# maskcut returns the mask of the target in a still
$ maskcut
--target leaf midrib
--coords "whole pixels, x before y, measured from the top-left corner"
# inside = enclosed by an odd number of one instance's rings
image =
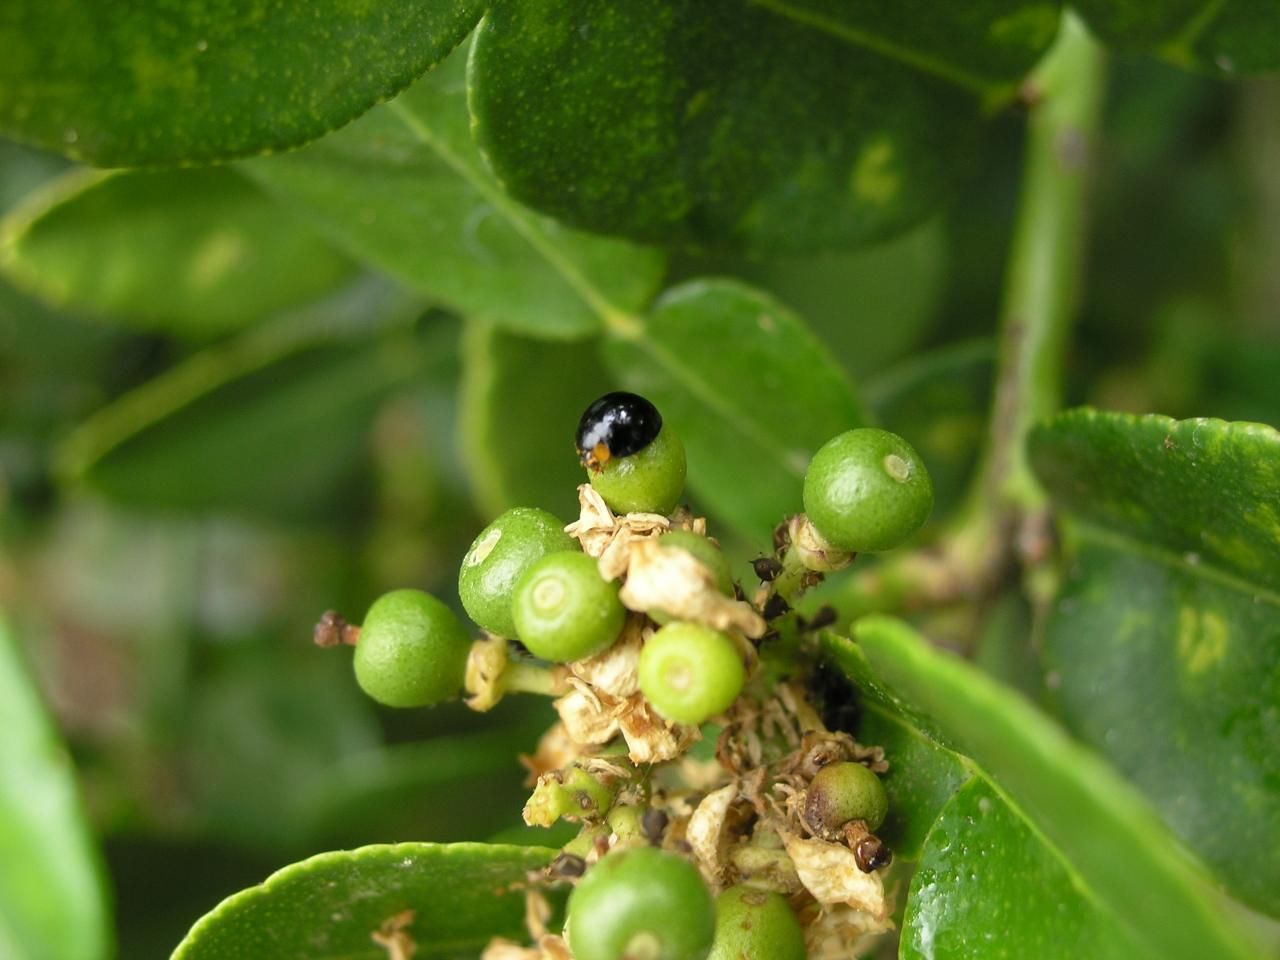
[[[1141,540],[1132,535],[1098,525],[1069,513],[1074,529],[1081,540],[1093,542],[1178,571],[1194,578],[1202,578],[1229,588],[1280,609],[1280,591],[1249,580],[1246,576],[1228,570],[1214,563],[1199,559],[1194,562],[1188,561],[1185,554]]]
[[[1002,92],[1006,87],[954,66],[938,58],[919,52],[889,39],[804,9],[798,9],[785,0],[749,0],[747,1],[768,11],[824,33],[844,43],[865,49],[908,66],[920,72],[941,79],[972,93],[985,97]]]
[[[448,147],[417,114],[400,99],[385,104],[421,143],[436,153],[445,164],[480,193],[511,225],[539,256],[562,277],[590,309],[598,315],[606,331],[646,352],[691,394],[749,440],[767,452],[789,475],[799,478],[804,474],[792,462],[785,442],[761,428],[754,420],[714,391],[668,349],[648,336],[646,326],[641,318],[617,307],[542,233],[519,206],[486,178],[477,175],[470,165]]]

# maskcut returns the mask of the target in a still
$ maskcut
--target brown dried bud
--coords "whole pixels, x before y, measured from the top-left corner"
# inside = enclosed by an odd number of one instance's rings
[[[316,645],[322,647],[330,647],[344,644],[355,646],[360,632],[360,626],[351,625],[339,612],[332,610],[328,610],[323,613],[313,629],[313,640]]]
[[[858,867],[864,872],[869,873],[889,865],[892,860],[892,854],[888,847],[877,837],[869,833],[857,842],[853,850]]]

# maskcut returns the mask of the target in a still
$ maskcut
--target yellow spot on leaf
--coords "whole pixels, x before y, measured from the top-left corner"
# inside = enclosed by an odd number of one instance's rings
[[[1226,652],[1229,640],[1229,628],[1224,618],[1215,611],[1184,607],[1179,612],[1177,655],[1186,673],[1197,677],[1222,660]]]
[[[894,200],[900,191],[901,183],[900,173],[895,169],[895,153],[892,141],[885,137],[879,137],[870,141],[862,150],[852,172],[851,185],[854,195],[861,201],[878,206],[886,206]]]

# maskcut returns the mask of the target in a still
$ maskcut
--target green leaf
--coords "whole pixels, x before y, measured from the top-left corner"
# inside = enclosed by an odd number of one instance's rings
[[[330,292],[355,272],[354,264],[231,169],[213,168],[156,173],[72,171],[0,224],[0,265],[14,280],[55,305],[75,307],[129,324],[200,337],[246,327],[264,316]]]
[[[1089,914],[1080,918],[1100,941],[1111,940],[1109,930],[1123,929],[1135,948],[1116,955],[1167,959],[1256,958],[1260,956],[1235,925],[1231,907],[1204,880],[1192,862],[1133,789],[1024,700],[959,659],[935,649],[901,622],[872,616],[858,623],[856,644],[834,636],[824,639],[826,653],[884,710],[943,748],[950,743],[967,757],[974,775],[991,793],[986,799],[1022,824],[1012,837],[990,840],[960,817],[961,831],[947,833],[948,807],[926,842],[922,862],[934,873],[916,876],[916,893],[928,898],[909,914],[904,940],[920,944],[919,956],[988,957],[993,948],[981,933],[1001,930],[1007,955],[1074,958],[1081,955],[1071,939],[1057,941],[1058,953],[1039,951],[1052,926],[1033,915],[1043,907],[1033,904],[1027,912],[1005,912],[998,903],[999,890],[1007,888],[1011,876],[999,877],[995,890],[978,883],[982,849],[995,842],[1011,864],[1021,863],[1045,876],[1047,904],[1064,888],[1044,867],[1054,860],[1078,896],[1067,907]],[[941,925],[949,900],[970,925],[947,932]],[[928,946],[942,931],[955,940],[944,954]],[[1003,922],[1023,918],[1018,928],[991,927],[996,916]],[[964,853],[980,861],[958,870]]]
[[[378,404],[424,369],[427,353],[404,328],[420,311],[418,303],[379,283],[360,284],[332,302],[282,319],[195,354],[102,409],[69,436],[58,452],[58,468],[65,480],[84,480],[122,502],[194,510],[225,509],[253,512],[279,519],[304,519],[331,507],[335,498],[359,476],[365,433]],[[389,332],[369,340],[379,324]]]
[[[1100,907],[1087,890],[1081,890],[1072,869],[988,783],[976,777],[959,790],[934,825],[909,888],[899,956],[902,960],[930,960],[936,958],[1034,957],[1041,960],[1087,957],[1091,960],[1156,960],[1160,955],[1135,940],[1113,912]]]
[[[906,355],[927,336],[941,318],[940,306],[946,280],[948,255],[943,221],[936,218],[900,236],[877,245],[798,256],[765,258],[706,255],[687,257],[678,266],[686,276],[733,276],[770,293],[805,318],[844,367],[857,378],[877,376],[885,366]]]
[[[279,644],[263,650],[242,650],[215,670],[207,672],[185,701],[181,728],[186,759],[184,780],[203,826],[214,836],[260,849],[292,846],[295,850],[310,837],[305,815],[318,798],[333,791],[342,760],[377,751],[380,737],[370,701],[353,685],[348,656],[317,656],[313,646]]]
[[[1135,416],[1080,409],[1063,414],[1037,429],[1029,440],[1032,466],[1058,507],[1093,527],[1095,535],[1110,533],[1115,540],[1174,554],[1163,559],[1204,570],[1204,576],[1243,580],[1241,586],[1280,590],[1280,433],[1265,425],[1202,419],[1179,421],[1159,416]]]
[[[466,59],[460,52],[400,97],[318,144],[287,155],[250,162],[242,168],[271,192],[295,206],[349,252],[464,315],[484,316],[510,332],[559,339],[583,337],[600,329],[602,315],[640,310],[655,293],[664,261],[657,251],[570,231],[512,201],[486,169],[471,140],[463,74]]]
[[[1280,8],[1271,2],[1252,0],[1081,0],[1074,4],[1087,21],[1091,30],[1107,43],[1121,49],[1152,52],[1180,66],[1230,76],[1280,68]]]
[[[813,452],[835,434],[866,422],[846,375],[800,318],[765,294],[730,280],[695,280],[666,292],[640,331],[619,331],[606,342],[606,360],[619,379],[654,401],[685,442],[691,486],[713,511],[744,535],[759,543],[786,514],[801,509],[802,480]]]
[[[1106,756],[1142,789],[1170,825],[1222,878],[1231,892],[1259,910],[1280,914],[1280,706],[1280,433],[1260,425],[1072,411],[1035,430],[1031,442],[1032,463],[1058,508],[1068,514],[1072,559],[1045,633],[1045,653],[1063,716],[1072,730]]]
[[[403,843],[321,854],[278,871],[260,885],[233,895],[200,920],[174,952],[172,960],[238,960],[249,957],[306,958],[310,960],[386,960],[389,952],[372,939],[373,934],[409,910],[413,915],[405,931],[416,945],[415,960],[473,960],[492,936],[523,937],[524,896],[515,886],[523,882],[528,871],[544,867],[557,852],[549,849],[466,843],[457,844]]]
[[[464,335],[460,430],[466,465],[483,514],[494,515],[511,506],[538,506],[566,518],[577,514],[576,487],[587,479],[574,451],[573,433],[585,407],[610,389],[610,382],[601,365],[596,342],[545,343],[503,332],[487,320],[468,320]]]
[[[992,0],[961,5],[903,6],[830,0],[687,0],[617,4],[596,0],[558,0],[553,2],[497,4],[487,15],[476,35],[469,76],[477,139],[504,186],[516,198],[576,226],[655,242],[765,249],[810,249],[872,240],[903,230],[935,209],[976,154],[982,99],[1000,97],[1051,42],[1058,20],[1057,3]],[[538,109],[529,109],[530,90],[539,92]]]
[[[399,91],[450,52],[473,27],[485,5],[477,0],[314,0],[303,5],[279,0],[254,0],[232,6],[213,0],[144,0],[123,5],[88,0],[10,0],[0,7],[0,130],[10,135],[103,166],[148,166],[227,159],[295,146],[334,130]]]
[[[44,713],[6,622],[0,617],[0,790],[0,955],[12,960],[99,960],[110,954],[110,921],[100,866],[80,804],[73,767]]]

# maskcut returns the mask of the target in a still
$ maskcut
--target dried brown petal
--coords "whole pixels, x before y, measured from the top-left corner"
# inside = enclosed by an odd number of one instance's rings
[[[805,514],[801,514],[791,518],[788,525],[791,547],[807,569],[816,572],[828,572],[843,569],[852,562],[856,554],[841,550],[829,543],[821,536]]]
[[[487,637],[473,643],[466,665],[464,684],[469,696],[466,701],[467,706],[476,711],[484,712],[490,709],[500,701],[503,695],[502,676],[508,664],[508,646],[505,638]]]
[[[866,914],[875,923],[887,923],[889,912],[880,875],[875,873],[865,873],[858,867],[854,853],[842,844],[802,838],[795,834],[782,833],[781,837],[804,887],[823,905],[845,904]]]
[[[719,884],[722,879],[725,865],[723,861],[723,848],[725,841],[725,825],[730,808],[738,793],[738,784],[732,783],[708,794],[698,805],[689,820],[685,836],[697,859],[699,866],[707,880],[713,884]]]
[[[638,661],[645,634],[652,630],[645,617],[631,615],[627,619],[619,638],[606,650],[594,656],[570,663],[568,667],[573,675],[588,683],[595,689],[617,698],[626,698],[638,692]]]
[[[670,528],[670,522],[666,517],[656,514],[636,513],[616,516],[590,484],[583,484],[578,487],[580,515],[578,520],[566,526],[565,531],[580,542],[584,552],[598,560],[601,575],[609,581],[626,574],[629,560],[629,544],[636,539],[656,537]]]
[[[616,716],[629,748],[631,761],[638,763],[655,763],[673,759],[679,756],[691,745],[702,738],[697,726],[682,724],[673,724],[662,718],[640,694],[636,694],[622,703]]]
[[[589,688],[576,687],[573,691],[553,703],[570,740],[576,744],[589,745],[598,745],[606,743],[616,735],[619,729],[619,722],[616,711],[605,705],[600,698],[594,695]]]
[[[766,628],[765,622],[749,604],[728,597],[719,591],[714,573],[685,550],[665,549],[657,539],[637,539],[630,542],[626,581],[619,595],[625,606],[634,611],[645,612],[660,610],[676,619],[697,622],[721,631],[740,633],[753,638],[762,636]]]
[[[809,960],[841,960],[866,955],[874,945],[873,935],[885,932],[894,926],[890,920],[875,920],[865,913],[849,906],[838,904],[821,908],[805,927],[806,950]]]

